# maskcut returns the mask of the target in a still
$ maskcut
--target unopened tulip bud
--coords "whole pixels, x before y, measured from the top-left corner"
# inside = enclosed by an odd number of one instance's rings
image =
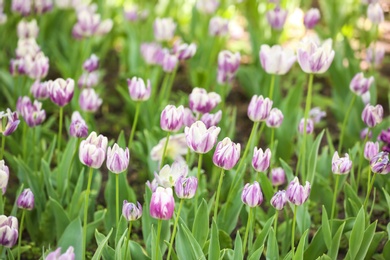
[[[364,78],[362,71],[354,76],[350,83],[350,87],[351,91],[360,96],[367,92],[368,92],[369,89],[371,85],[374,81],[374,79],[372,76],[368,78]]]
[[[214,92],[207,93],[206,89],[200,88],[194,88],[189,96],[189,106],[191,110],[197,113],[208,113],[213,109],[221,102],[221,98],[220,95]]]
[[[256,181],[252,184],[247,183],[244,187],[241,197],[242,202],[250,207],[255,207],[261,205],[261,204],[263,201],[263,196],[259,183]]]
[[[189,108],[184,108],[183,123],[184,126],[189,127],[194,123],[196,122],[196,118],[193,113],[191,109]]]
[[[296,60],[296,56],[293,50],[288,48],[284,48],[279,45],[275,45],[271,47],[269,45],[263,44],[261,47],[259,54],[262,67],[268,74],[284,75],[289,71]]]
[[[178,198],[183,199],[190,199],[194,197],[196,193],[198,186],[198,182],[197,178],[192,176],[187,178],[183,176],[180,176],[176,182],[175,187],[175,192]]]
[[[275,193],[273,197],[272,197],[270,202],[273,207],[278,210],[282,210],[284,207],[287,201],[286,191],[284,190],[283,190]]]
[[[207,126],[205,127],[210,128],[212,126],[217,126],[220,121],[222,117],[222,112],[220,109],[217,113],[213,114],[207,113],[203,115],[202,114],[201,121]]]
[[[165,131],[172,132],[176,132],[181,128],[183,124],[184,108],[183,106],[176,107],[172,105],[167,105],[163,111],[162,111],[160,119],[160,124],[161,128]]]
[[[61,247],[58,248],[54,251],[48,254],[44,259],[47,260],[74,260],[75,258],[74,248],[71,245],[66,251],[65,253],[61,254]]]
[[[80,95],[79,99],[79,103],[80,107],[83,111],[92,112],[96,112],[99,108],[101,105],[103,101],[95,91],[96,90],[89,88],[91,89],[83,89]]]
[[[2,245],[5,247],[10,248],[16,244],[18,237],[18,221],[16,217],[10,216],[8,217],[4,215],[0,215],[0,245]]]
[[[380,4],[378,3],[371,3],[373,4],[369,4],[367,10],[367,16],[372,23],[375,24],[379,24],[383,22],[384,20],[384,13],[382,8]]]
[[[370,161],[373,157],[379,153],[379,143],[377,142],[373,143],[375,142],[368,141],[365,145],[364,154],[365,159],[369,160]]]
[[[83,69],[89,72],[90,73],[98,69],[99,65],[99,58],[94,54],[92,54],[83,64]]]
[[[266,13],[266,14],[268,22],[272,28],[278,30],[282,29],[284,25],[288,14],[287,10],[282,9],[279,7],[274,8],[276,9],[270,10]]]
[[[8,166],[5,165],[5,161],[4,160],[0,160],[0,189],[2,190],[2,194],[4,195],[6,191],[8,185],[9,175],[9,170]]]
[[[216,17],[211,18],[209,24],[209,35],[212,36],[218,36],[222,37],[228,35],[229,31],[229,22],[228,20],[218,16],[214,16]]]
[[[370,63],[372,67],[373,66],[377,66],[381,64],[385,55],[385,48],[381,45],[377,44],[369,47],[366,52],[366,61]]]
[[[138,201],[137,204],[131,203],[130,203],[126,200],[123,201],[122,213],[123,217],[128,221],[134,221],[142,217],[142,207],[140,203]]]
[[[69,103],[73,96],[74,92],[74,80],[69,78],[67,80],[61,79],[63,78],[58,78],[50,84],[49,88],[49,92],[51,100],[57,105],[62,107]]]
[[[350,159],[348,154],[346,153],[345,152],[345,157],[339,157],[338,152],[336,151],[333,156],[332,161],[332,171],[334,174],[338,174],[341,175],[349,173],[352,167],[352,162]]]
[[[309,39],[301,42],[297,52],[297,59],[299,64],[301,68],[304,72],[309,73],[321,74],[327,71],[331,64],[334,58],[335,53],[332,47],[332,40],[330,39],[326,40],[322,45],[318,44],[314,39]]]
[[[321,110],[319,107],[316,107],[312,108],[309,112],[309,118],[311,118],[313,122],[313,123],[317,123],[321,121],[322,118],[326,116],[326,112]]]
[[[108,147],[107,154],[107,162],[106,160],[107,167],[110,171],[116,174],[118,174],[124,172],[127,168],[129,163],[130,157],[129,149],[127,147],[124,149],[120,148],[116,142],[113,147]]]
[[[369,130],[369,128],[364,128],[360,133],[360,138],[363,140],[367,139],[365,138],[370,139],[372,136],[372,131]]]
[[[17,200],[17,204],[18,208],[29,210],[32,210],[34,207],[34,195],[30,189],[24,189],[22,193],[19,196]]]
[[[20,122],[18,113],[15,111],[16,112],[12,112],[8,107],[6,111],[7,112],[1,111],[0,114],[0,133],[4,135],[4,136],[8,136],[15,132]]]
[[[371,170],[375,173],[383,174],[387,174],[390,172],[390,168],[389,153],[387,152],[380,152],[371,159],[370,162]]]
[[[133,77],[131,80],[127,79],[129,93],[132,100],[137,101],[145,101],[149,99],[151,92],[151,84],[149,78],[146,83],[145,85],[145,81],[141,78]]]
[[[35,19],[34,19],[29,22],[23,19],[23,20],[20,21],[17,26],[17,32],[18,38],[37,38],[39,32],[39,28]]]
[[[220,4],[218,0],[197,0],[196,3],[196,7],[199,12],[206,14],[213,14],[217,9],[219,5]]]
[[[278,186],[283,185],[286,181],[286,177],[285,172],[282,167],[278,167],[271,170],[271,179],[272,183],[274,186]]]
[[[154,65],[158,64],[157,55],[161,50],[161,45],[157,43],[151,42],[153,43],[142,43],[140,48],[141,50],[141,54],[146,64],[150,65]]]
[[[256,122],[265,121],[268,117],[270,113],[272,107],[273,101],[272,101],[268,98],[263,99],[265,97],[261,96],[254,95],[251,100],[247,111],[248,116],[252,121]]]
[[[154,193],[152,195],[150,203],[150,214],[153,218],[167,220],[172,218],[174,211],[175,204],[173,194],[172,188],[168,188],[158,187]]]
[[[312,119],[308,119],[307,122],[306,129],[306,133],[309,134],[313,133],[314,129],[314,123]],[[299,124],[298,129],[299,133],[303,134],[304,132],[304,126],[305,120],[306,119],[302,118]]]
[[[267,148],[264,153],[263,150],[261,148],[259,149],[258,150],[257,147],[254,148],[254,152],[252,160],[252,165],[254,169],[258,172],[264,172],[269,168],[270,164],[271,154],[271,150],[268,148]]]
[[[367,104],[362,113],[362,119],[365,124],[369,127],[371,128],[382,122],[383,118],[383,107],[380,105],[376,105],[375,107],[371,105]]]
[[[154,32],[154,36],[157,41],[168,41],[172,39],[173,38],[176,27],[176,23],[174,22],[172,18],[156,18],[153,25]]]
[[[164,56],[163,60],[162,61],[162,65],[161,63],[164,72],[169,73],[173,72],[177,66],[178,62],[178,59],[176,55],[171,55],[173,54],[166,53]]]
[[[87,139],[82,141],[79,148],[79,158],[82,163],[87,166],[93,168],[97,169],[101,167],[105,158],[106,154],[108,140],[106,136],[101,135],[97,136],[96,132],[92,132]]]
[[[321,17],[319,10],[316,8],[310,8],[312,9],[308,10],[304,16],[304,24],[307,29],[311,29],[315,27],[315,26],[319,21]]]
[[[276,108],[272,108],[268,117],[266,120],[266,125],[269,127],[276,128],[280,127],[282,123],[284,118],[283,114],[280,110]]]
[[[198,153],[204,154],[208,152],[213,148],[217,141],[218,135],[221,129],[218,127],[213,126],[207,129],[205,125],[202,121],[197,121],[189,127],[186,127],[185,130],[186,138],[188,147],[195,152]]]
[[[52,84],[52,81],[41,82],[38,80],[36,80],[31,87],[30,90],[35,99],[44,100],[48,98],[49,98],[49,85]]]
[[[179,60],[186,60],[191,58],[195,55],[197,48],[196,44],[192,43],[191,44],[183,43],[179,42],[181,41],[176,41],[173,47],[173,54],[175,54]]]
[[[226,170],[229,170],[233,168],[239,160],[240,156],[241,147],[239,143],[238,144],[234,143],[229,139],[231,138],[226,137],[221,141],[217,144],[213,157],[213,163],[217,166]]]
[[[233,53],[229,51],[225,50],[219,53],[218,58],[218,77],[217,79],[219,84],[224,84],[230,82],[234,77],[240,65],[241,57],[239,52]]]
[[[79,138],[84,138],[88,136],[88,127],[84,119],[83,119],[78,111],[74,111],[71,118],[71,122],[69,131],[71,136]]]
[[[290,183],[287,189],[286,194],[288,200],[292,203],[298,206],[302,204],[308,199],[310,192],[311,187],[310,183],[306,181],[306,182],[305,186],[300,185],[297,177],[295,177]]]

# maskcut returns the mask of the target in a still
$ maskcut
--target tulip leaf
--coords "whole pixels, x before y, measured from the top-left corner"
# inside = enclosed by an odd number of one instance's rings
[[[59,196],[63,198],[66,191],[66,187],[65,186],[69,177],[68,175],[70,169],[74,164],[71,159],[76,160],[77,160],[77,158],[72,156],[77,152],[78,148],[79,147],[76,147],[77,138],[71,138],[67,143],[66,147],[63,153],[62,152],[61,160],[56,170],[57,191]]]
[[[77,183],[72,195],[70,203],[67,209],[69,213],[70,219],[73,219],[77,217],[83,204],[85,197],[86,196],[81,196],[83,184],[84,182],[84,168],[82,168],[80,174],[78,178]]]
[[[283,170],[284,169],[288,182],[288,183],[292,181],[294,179],[294,175],[292,170],[290,166],[282,159],[280,157],[280,162],[282,166]]]
[[[374,237],[375,232],[377,224],[377,221],[375,221],[375,222],[368,226],[364,233],[362,242],[358,252],[355,258],[356,259],[364,259],[366,256],[369,248]]]
[[[378,251],[378,247],[386,233],[384,232],[378,232],[376,233],[375,233],[371,243],[368,249],[367,253],[365,257],[365,259],[373,259],[373,255]]]
[[[94,214],[93,222],[88,223],[87,226],[87,242],[91,240],[95,231],[102,223],[105,217],[107,210],[105,209],[97,211]]]
[[[218,218],[217,222],[219,226],[220,230],[223,230],[229,234],[233,231],[237,224],[239,214],[243,205],[240,194],[238,190],[234,190],[235,194],[234,192],[232,197],[228,196],[228,200],[231,199],[231,200],[226,202],[222,207],[222,208],[219,214],[218,213]],[[228,191],[231,192],[233,191]]]
[[[52,173],[51,172],[50,167],[48,163],[42,159],[41,162],[41,167],[45,184],[48,195],[48,196],[53,198],[57,201],[59,197],[57,193],[54,189],[51,178]]]
[[[365,212],[363,207],[362,207],[356,217],[354,226],[353,226],[349,240],[349,249],[347,254],[346,259],[350,258],[351,259],[356,259],[357,254],[361,246],[363,239],[365,227]]]
[[[332,240],[332,242],[331,246],[328,251],[328,255],[332,258],[330,259],[336,259],[338,254],[340,242],[341,236],[343,232],[345,225],[346,222],[345,222],[341,224],[334,236]]]
[[[218,228],[216,223],[214,219],[212,221],[211,232],[208,257],[210,259],[219,259],[220,255],[220,248],[218,232]]]
[[[239,260],[243,259],[243,255],[242,240],[239,232],[237,232],[235,240],[234,251],[233,260]],[[245,255],[245,252],[244,253]]]
[[[329,249],[331,245],[332,239],[331,229],[330,228],[328,216],[326,210],[324,206],[322,206],[322,231],[324,240],[327,247]]]
[[[303,259],[304,247],[307,236],[309,229],[307,229],[303,234],[300,239],[299,243],[296,249],[293,260],[298,260]]]
[[[151,258],[147,256],[145,250],[137,243],[133,241],[130,241],[129,251],[130,251],[132,258],[132,259],[143,260],[147,260]],[[173,252],[173,256],[175,256],[175,252]]]
[[[194,221],[192,228],[192,233],[194,237],[202,248],[203,248],[204,245],[207,239],[209,231],[209,215],[207,209],[207,205],[205,200],[202,200],[202,201],[196,213]]]
[[[266,173],[259,173],[260,183],[261,188],[264,193],[265,199],[265,201],[270,201],[274,194],[274,190],[272,184],[270,180],[267,176]]]
[[[382,189],[385,195],[385,196],[387,203],[387,207],[390,215],[390,196],[384,187]]]
[[[260,248],[256,248],[258,249],[252,253],[249,257],[248,260],[259,260],[262,254],[264,249],[264,245],[263,244]]]
[[[97,260],[101,259],[101,257],[103,250],[106,246],[111,235],[113,231],[113,229],[111,229],[109,233],[103,240],[98,243],[98,247],[95,252],[92,258],[92,260]],[[97,235],[97,233],[99,233],[96,229],[95,231],[95,238]]]
[[[49,198],[48,208],[49,207],[50,207],[52,211],[52,213],[55,219],[56,227],[57,239],[59,239],[59,238],[64,231],[67,226],[69,225],[70,221],[70,220],[67,214],[63,208],[57,201],[52,198]]]
[[[272,217],[267,220],[268,221],[264,224],[263,228],[260,233],[257,237],[254,243],[249,252],[249,255],[251,255],[255,254],[254,250],[264,246],[265,241],[271,229],[272,224],[274,223],[274,218],[276,217]]]
[[[196,259],[206,259],[202,251],[202,249],[185,224],[181,224],[178,230],[177,236],[175,240],[176,242],[176,251],[178,259],[189,259],[187,260]]]
[[[82,259],[82,254],[83,250],[82,247],[83,243],[82,241],[83,237],[82,232],[82,227],[81,223],[80,218],[76,218],[69,224],[63,233],[58,243],[58,247],[65,249],[69,248],[70,245],[74,248],[75,258],[76,260]]]
[[[324,240],[323,230],[323,226],[320,226],[316,233],[314,235],[304,253],[304,259],[315,259],[319,257],[326,252],[327,248]]]
[[[273,228],[271,227],[268,238],[266,258],[270,260],[279,259],[279,253],[278,244],[275,233]]]
[[[307,169],[307,176],[306,180],[310,182],[312,185],[314,182],[314,178],[316,170],[317,161],[318,157],[318,152],[321,140],[322,140],[324,133],[324,129],[317,137],[312,146],[311,149],[309,156],[308,164]]]
[[[304,230],[308,229],[311,225],[311,221],[309,212],[308,211],[308,203],[306,203],[298,207],[297,208],[297,226],[300,233],[302,234]]]

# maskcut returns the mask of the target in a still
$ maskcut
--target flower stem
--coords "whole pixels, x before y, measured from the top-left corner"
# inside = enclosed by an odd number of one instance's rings
[[[251,225],[252,211],[253,211],[252,207],[249,207],[249,211],[247,224],[246,228],[245,233],[243,244],[243,255],[245,255],[246,248],[249,232],[250,228],[251,230]]]
[[[57,148],[59,154],[61,143],[62,131],[63,115],[63,107],[60,107],[59,116],[59,126],[58,133]]]
[[[269,99],[271,99],[272,101],[273,96],[275,81],[275,74],[272,74],[271,79],[270,87],[269,92]]]
[[[295,235],[295,231],[296,217],[297,205],[294,205],[294,214],[292,226],[291,242],[292,258],[293,259],[294,259],[295,243],[294,244]]]
[[[198,163],[198,168],[197,175],[198,183],[201,183],[201,179],[200,181],[201,176],[201,172],[202,160],[203,154],[199,154]],[[197,210],[198,206],[198,201],[199,191],[197,195],[196,193],[195,204],[195,210]]]
[[[330,217],[330,219],[333,219],[334,217],[336,205],[336,201],[338,188],[339,185],[340,175],[337,174],[336,177],[334,192],[332,205],[332,209]],[[337,213],[336,214],[337,216]],[[333,225],[333,222],[332,223]]]
[[[0,156],[0,160],[2,160],[4,156],[5,142],[5,136],[3,133],[2,138],[1,147]]]
[[[277,210],[275,210],[274,224],[274,228],[275,234],[276,236],[277,231],[277,227],[278,217],[279,211]]]
[[[172,250],[175,237],[178,223],[179,217],[180,219],[180,214],[183,204],[184,200],[182,199],[181,198],[177,214],[176,216],[174,225],[173,230],[171,237],[169,248],[167,259],[168,260],[170,260],[170,258]]]
[[[115,174],[116,184],[116,227],[118,230],[119,214],[119,174]]]
[[[376,173],[374,173],[371,181],[371,183],[369,178],[368,180],[368,188],[366,196],[364,203],[364,209],[366,209],[367,205],[370,195],[373,185],[375,181]],[[371,174],[371,170],[370,168],[369,175]]]
[[[128,245],[130,242],[130,237],[132,226],[132,221],[129,221],[129,223],[127,235],[127,240],[125,252],[125,259],[127,259]],[[128,259],[132,260],[131,259],[131,252]]]
[[[141,102],[136,102],[136,106],[135,115],[133,123],[129,140],[128,145],[129,150],[130,150],[133,140],[135,133],[138,120],[139,116]]]
[[[167,89],[167,93],[166,96],[167,94],[166,100],[169,100],[170,94],[173,86],[174,80],[175,79],[178,67],[177,65],[176,67],[170,75],[169,82]]]
[[[360,180],[361,172],[362,163],[363,159],[365,144],[367,143],[368,139],[371,129],[372,128],[369,128],[364,140],[363,145],[364,146],[360,149],[359,156],[359,160],[357,176],[357,183],[356,181],[357,187],[357,191],[358,189]]]
[[[20,260],[21,252],[21,246],[22,236],[23,228],[25,213],[26,210],[23,209],[22,212],[21,222],[19,231],[18,248],[18,260]]]
[[[168,132],[166,137],[166,141],[164,147],[162,156],[161,161],[160,167],[161,169],[164,165],[164,162],[167,148],[169,140],[170,134],[170,132]]]
[[[74,152],[71,159],[70,164],[68,171],[67,178],[67,186],[68,186],[67,188],[70,192],[70,185],[72,174],[72,169],[75,158],[81,142],[81,140],[79,137],[77,140],[76,148],[75,146]]]
[[[161,251],[160,250],[159,239],[160,241],[161,231],[162,221],[160,218],[158,221],[157,235],[156,242],[155,248],[156,247],[155,255],[155,259],[157,260],[161,258],[160,255]]]
[[[215,221],[217,221],[217,217],[218,211],[219,202],[220,192],[221,188],[224,175],[224,170],[222,167],[221,171],[218,187],[217,192],[215,205],[214,212],[214,217]]]
[[[86,242],[87,230],[88,211],[88,202],[90,193],[92,178],[93,172],[93,168],[90,167],[89,170],[88,180],[87,189],[85,193],[84,215],[83,236],[83,259],[85,259],[86,248],[87,244]]]
[[[344,119],[343,122],[340,135],[340,139],[338,149],[338,153],[340,153],[342,148],[344,137],[346,125],[350,114],[356,99],[356,95],[354,93],[352,99],[348,108]]]
[[[271,130],[271,136],[270,149],[273,155],[274,151],[273,149],[274,147],[274,142],[275,128],[272,127]]]

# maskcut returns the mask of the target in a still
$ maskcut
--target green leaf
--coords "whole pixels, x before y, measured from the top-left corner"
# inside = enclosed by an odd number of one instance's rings
[[[204,245],[207,239],[209,231],[209,216],[207,208],[207,204],[205,200],[202,200],[202,201],[196,213],[194,221],[192,228],[192,233],[194,237],[202,248],[203,248]]]
[[[220,248],[218,232],[218,228],[216,223],[214,219],[212,221],[211,233],[209,249],[208,258],[211,259],[219,259],[220,255]]]
[[[51,173],[50,167],[48,163],[42,159],[41,162],[41,168],[43,175],[46,189],[49,197],[51,197],[55,199],[56,200],[58,200],[59,197],[53,186],[51,179],[52,171]]]
[[[265,240],[269,233],[275,217],[270,217],[272,218],[268,219],[260,233],[257,237],[249,253],[249,255],[251,255],[255,253],[254,250],[264,246],[264,244]]]
[[[356,256],[361,246],[361,244],[363,240],[364,231],[365,227],[365,215],[364,208],[362,207],[359,212],[356,218],[354,226],[352,229],[349,241],[349,250],[347,256],[349,255],[350,259],[356,259]]]
[[[372,256],[378,251],[378,247],[380,243],[381,243],[384,236],[385,236],[385,232],[378,232],[376,233],[375,233],[371,243],[369,247],[368,251],[365,257],[365,259],[370,259],[374,258]]]
[[[284,169],[288,182],[288,183],[292,181],[294,177],[293,171],[289,165],[282,159],[280,157],[280,162],[282,166],[283,170]]]
[[[228,196],[228,201],[223,205],[218,217],[217,223],[220,230],[223,230],[229,234],[233,231],[237,224],[239,214],[243,205],[242,201],[241,200],[241,196],[239,190],[239,185],[236,185],[234,189],[229,191],[229,193],[235,194],[231,196]]]
[[[324,129],[317,137],[312,146],[311,149],[309,156],[307,178],[308,181],[313,184],[314,182],[314,178],[316,170],[317,161],[318,157],[318,152],[321,140],[322,140],[324,133]]]
[[[312,259],[316,259],[326,252],[327,248],[324,239],[323,231],[323,227],[321,225],[314,235],[304,253],[304,259],[308,259],[308,260]]]
[[[301,237],[293,259],[296,260],[294,259],[298,260],[303,259],[304,247],[307,235],[309,230],[307,229],[303,234]]]
[[[260,181],[261,188],[264,194],[265,198],[266,201],[270,201],[274,194],[274,190],[272,184],[270,180],[265,173],[259,173]]]
[[[48,208],[49,207],[50,207],[52,211],[52,213],[55,218],[56,227],[57,239],[59,239],[70,222],[70,220],[67,214],[60,204],[55,200],[53,198],[49,198]]]
[[[346,222],[344,222],[338,229],[333,238],[331,246],[328,252],[328,254],[332,259],[336,259],[338,254],[340,242],[341,236],[343,232],[344,228]]]
[[[243,259],[243,255],[242,240],[239,232],[237,232],[235,240],[234,251],[233,259],[236,260],[241,260]]]
[[[175,240],[176,242],[176,249],[177,257],[180,259],[192,260],[193,259],[206,259],[202,251],[202,249],[185,224],[182,224],[178,230],[177,236]]]
[[[326,210],[324,206],[322,206],[322,230],[325,243],[328,249],[330,248],[332,241],[332,236],[330,228],[328,216]]]
[[[385,196],[387,203],[387,208],[389,212],[390,215],[390,196],[384,187],[382,189],[385,195]]]
[[[147,260],[151,258],[149,257],[148,257],[145,250],[137,243],[133,241],[130,241],[129,251],[130,251],[132,258],[132,259]],[[173,253],[174,255],[174,252]]]
[[[275,233],[272,227],[271,226],[270,232],[268,237],[267,248],[266,258],[270,260],[275,260],[279,259],[279,252],[278,245]]]
[[[107,210],[105,209],[101,209],[103,210],[96,211],[94,214],[94,221],[87,224],[87,243],[91,240],[95,231],[102,223],[105,217]]]
[[[72,159],[74,159],[73,154],[76,153],[78,148],[76,146],[77,138],[71,138],[67,143],[66,147],[61,157],[61,160],[57,168],[56,173],[57,179],[56,177],[58,195],[62,198],[64,197],[66,190],[66,188],[70,188],[65,186],[67,184],[69,168],[72,167],[72,163],[73,165]]]
[[[108,245],[104,247],[103,246],[102,254],[102,258],[105,260],[113,260],[115,255],[115,250]],[[102,241],[107,237],[100,233],[96,230],[95,232],[95,236],[97,244],[98,245],[99,245],[103,242]]]
[[[385,245],[383,251],[383,257],[386,259],[390,259],[390,240],[388,240]]]
[[[84,201],[85,196],[81,196],[84,180],[84,169],[83,167],[78,178],[76,186],[73,192],[71,200],[67,210],[71,219],[73,219],[77,217],[78,216]]]
[[[74,247],[75,259],[77,260],[82,259],[82,254],[83,250],[82,247],[83,243],[82,238],[83,237],[82,232],[82,227],[81,222],[79,218],[77,218],[71,222],[65,230],[60,239],[58,243],[58,247],[60,247],[64,249],[66,249],[70,246]]]
[[[249,260],[259,260],[262,254],[264,249],[264,245],[262,246],[252,253],[248,259]]]
[[[374,236],[376,227],[377,225],[377,221],[375,221],[375,222],[368,226],[368,227],[364,232],[363,239],[359,250],[357,254],[355,259],[364,259],[370,246]]]
[[[94,254],[92,258],[92,260],[97,260],[101,259],[102,252],[104,248],[105,247],[106,247],[108,241],[113,231],[113,229],[111,229],[109,233],[103,240],[98,243],[98,247]],[[99,232],[96,229],[95,232],[95,238]]]

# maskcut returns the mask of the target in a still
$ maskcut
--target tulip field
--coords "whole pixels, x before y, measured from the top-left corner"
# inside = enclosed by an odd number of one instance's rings
[[[0,0],[0,189],[0,259],[85,260],[161,260],[234,260],[367,259],[390,260],[390,33],[390,2],[382,0],[105,0]]]

